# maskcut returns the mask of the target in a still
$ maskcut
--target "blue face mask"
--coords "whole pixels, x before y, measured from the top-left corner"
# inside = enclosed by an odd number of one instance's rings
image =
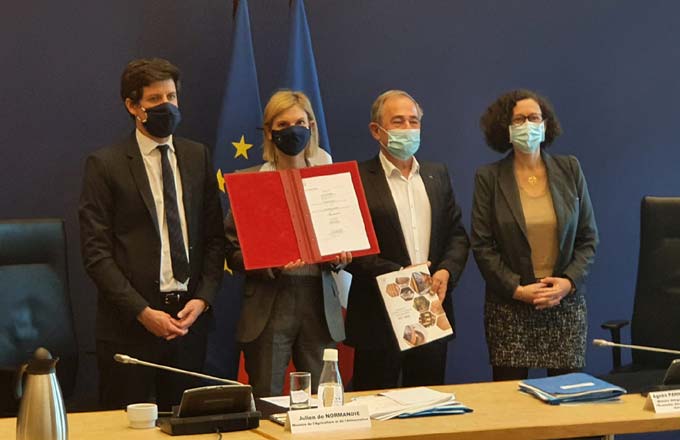
[[[511,143],[520,151],[527,154],[533,153],[539,149],[540,145],[545,139],[545,127],[544,122],[537,123],[528,121],[518,126],[509,125],[509,138]]]
[[[311,135],[311,130],[307,127],[298,125],[294,125],[281,130],[272,130],[271,133],[273,142],[280,151],[289,156],[295,156],[304,150],[310,141]]]
[[[386,130],[379,125],[377,126],[388,134],[388,143],[385,147],[391,155],[401,160],[407,160],[413,156],[418,151],[420,143],[420,129],[396,129]]]

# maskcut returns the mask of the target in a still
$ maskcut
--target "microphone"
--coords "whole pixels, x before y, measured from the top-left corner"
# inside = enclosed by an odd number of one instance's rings
[[[642,388],[641,394],[646,397],[649,392],[673,390],[680,389],[680,383],[678,380],[678,365],[680,365],[680,359],[675,359],[667,369],[663,379],[663,384],[659,385],[646,386]],[[646,346],[621,344],[601,339],[593,339],[592,341],[593,345],[603,347],[619,347],[645,351],[674,354],[680,356],[680,351]]]
[[[189,375],[226,384],[243,386],[245,385],[237,381],[217,377],[195,372],[152,363],[137,359],[124,354],[115,354],[114,358],[117,362],[125,364],[133,364],[140,365],[171,371],[176,373]]]
[[[162,431],[171,435],[199,434],[250,429],[258,427],[261,414],[256,408],[251,386],[232,380],[153,363],[140,360],[124,354],[117,353],[113,357],[115,361],[125,364],[140,365],[192,376],[235,386],[229,389],[223,386],[209,386],[185,390],[180,404],[170,417],[163,417],[158,419],[158,425]],[[237,410],[233,407],[241,401],[244,405]],[[250,409],[246,410],[248,397]]]
[[[627,348],[646,351],[666,353],[680,355],[680,351],[660,348],[646,346],[632,345],[623,344],[615,343],[602,339],[593,339],[592,343],[596,346],[609,347],[616,347]]]

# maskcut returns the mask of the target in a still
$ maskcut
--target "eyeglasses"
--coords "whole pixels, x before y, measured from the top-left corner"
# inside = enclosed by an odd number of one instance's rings
[[[533,113],[527,116],[523,115],[517,115],[513,116],[511,120],[511,124],[516,126],[524,124],[527,120],[533,123],[541,123],[544,119],[542,115],[537,113]]]

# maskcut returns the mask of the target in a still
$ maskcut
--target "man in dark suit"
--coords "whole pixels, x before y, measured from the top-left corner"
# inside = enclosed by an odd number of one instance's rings
[[[96,332],[100,401],[105,408],[120,408],[130,403],[150,401],[154,396],[161,409],[168,410],[181,399],[181,392],[196,383],[184,376],[144,367],[116,363],[113,358],[114,353],[123,353],[149,361],[191,370],[201,370],[204,362],[207,331],[212,319],[209,309],[223,277],[224,245],[221,210],[216,179],[206,146],[172,135],[181,118],[178,106],[179,70],[164,59],[143,59],[130,62],[123,73],[121,83],[121,97],[135,125],[135,131],[122,142],[93,153],[87,158],[79,207],[82,254],[86,270],[97,286],[98,296]]]
[[[448,318],[453,324],[453,313],[451,293],[463,270],[468,256],[469,241],[461,222],[461,211],[455,200],[446,166],[440,163],[420,162],[413,156],[419,147],[422,110],[416,101],[407,93],[399,90],[390,90],[379,96],[373,104],[369,128],[372,136],[380,145],[379,156],[358,165],[381,252],[376,256],[357,258],[347,269],[353,276],[349,297],[346,326],[348,344],[355,347],[354,372],[354,390],[378,389],[402,386],[432,385],[444,383],[447,340],[437,340],[404,352],[400,351],[376,283],[376,276],[416,264],[430,262],[433,287],[443,304]]]

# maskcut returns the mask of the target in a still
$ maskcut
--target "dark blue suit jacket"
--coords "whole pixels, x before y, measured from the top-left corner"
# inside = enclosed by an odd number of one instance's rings
[[[96,333],[97,339],[119,342],[141,342],[156,339],[135,318],[147,306],[157,309],[161,307],[159,289],[161,242],[155,205],[142,157],[134,133],[123,142],[94,152],[87,158],[79,206],[81,249],[85,268],[99,290]],[[188,290],[192,296],[212,303],[223,276],[225,239],[222,227],[222,213],[215,174],[212,167],[208,150],[204,145],[175,136],[173,140],[182,185],[189,244],[190,278]],[[197,327],[207,319],[204,313],[191,329]]]
[[[353,275],[352,284],[350,289],[346,322],[347,344],[356,347],[374,349],[398,349],[398,345],[377,286],[375,277],[419,262],[410,261],[396,207],[389,188],[380,159],[376,157],[358,165],[381,254],[357,258],[346,269]],[[468,257],[469,240],[461,222],[461,211],[455,200],[448,171],[444,163],[420,162],[420,171],[431,207],[431,234],[429,250],[430,273],[443,269],[449,270],[450,278],[444,305],[449,321],[454,324],[451,292],[459,279]]]

